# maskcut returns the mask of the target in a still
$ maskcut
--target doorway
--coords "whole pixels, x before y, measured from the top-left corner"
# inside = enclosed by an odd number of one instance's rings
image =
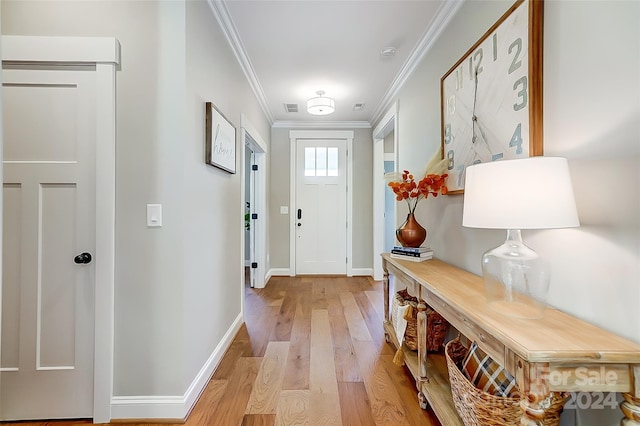
[[[351,250],[352,246],[351,218],[352,214],[352,198],[348,188],[352,188],[352,160],[350,154],[353,142],[354,131],[290,131],[290,205],[292,209],[290,228],[290,275],[305,274],[324,274],[353,275]]]
[[[389,109],[373,132],[373,141],[374,145],[373,156],[373,236],[373,268],[375,280],[382,280],[383,276],[382,263],[380,254],[389,250],[395,242],[395,228],[397,203],[388,201],[390,191],[387,188],[384,176],[386,172],[396,171],[398,154],[398,131],[397,126],[398,106],[395,102]]]
[[[245,116],[241,114],[241,136],[243,143],[244,164],[243,181],[243,190],[244,194],[242,212],[244,218],[243,227],[243,258],[242,267],[251,287],[262,288],[266,285],[267,258],[266,253],[266,225],[267,221],[266,204],[266,165],[267,145],[253,126]],[[244,295],[244,282],[242,289]]]

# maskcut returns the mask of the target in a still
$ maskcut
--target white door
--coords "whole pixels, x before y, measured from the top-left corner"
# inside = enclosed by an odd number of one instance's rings
[[[346,140],[299,140],[297,148],[296,171],[296,207],[292,213],[296,231],[296,274],[346,274],[346,238],[347,234],[346,207]]]
[[[94,256],[95,236],[95,73],[93,69],[83,70],[79,68],[73,71],[36,69],[30,70],[7,69],[3,71],[4,206],[3,211],[3,272],[0,398],[2,420],[93,417],[94,267],[88,256]]]

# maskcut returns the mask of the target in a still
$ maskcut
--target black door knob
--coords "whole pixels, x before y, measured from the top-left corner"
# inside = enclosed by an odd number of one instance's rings
[[[74,261],[77,264],[87,264],[91,262],[92,261],[92,257],[90,253],[86,252],[85,252],[75,256]]]

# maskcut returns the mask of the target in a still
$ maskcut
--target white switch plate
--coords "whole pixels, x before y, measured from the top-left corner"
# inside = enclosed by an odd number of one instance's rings
[[[147,204],[147,227],[162,227],[162,204]]]
[[[288,206],[280,206],[280,214],[288,214]]]

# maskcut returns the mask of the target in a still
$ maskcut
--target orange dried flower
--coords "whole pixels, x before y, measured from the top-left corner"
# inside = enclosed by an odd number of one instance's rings
[[[445,184],[448,174],[428,174],[416,183],[412,174],[408,170],[404,170],[401,176],[403,180],[389,182],[388,185],[393,191],[396,196],[397,201],[406,200],[409,208],[409,213],[413,213],[418,203],[421,199],[426,198],[430,195],[437,197],[438,194],[447,194],[448,190]]]

